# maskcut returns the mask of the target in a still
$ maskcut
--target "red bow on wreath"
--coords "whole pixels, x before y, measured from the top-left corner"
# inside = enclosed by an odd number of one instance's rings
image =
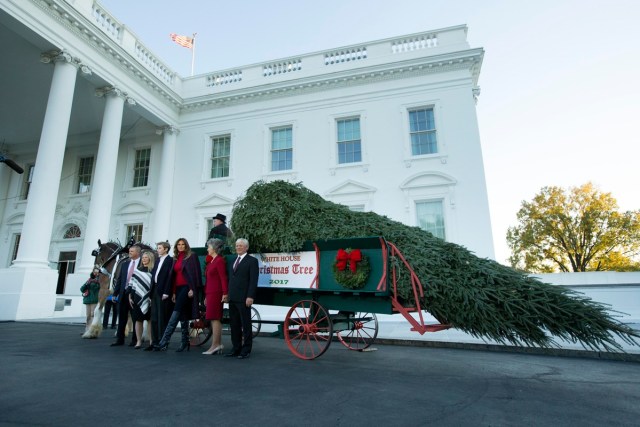
[[[362,261],[362,255],[359,249],[352,250],[351,252],[347,252],[343,249],[339,249],[336,258],[336,266],[339,271],[345,270],[348,261],[351,272],[354,273],[356,272],[356,263]]]

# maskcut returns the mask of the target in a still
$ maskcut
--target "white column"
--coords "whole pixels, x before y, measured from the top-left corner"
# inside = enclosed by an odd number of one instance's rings
[[[77,73],[79,62],[66,52],[53,52],[42,56],[42,62],[54,62],[54,71],[35,164],[33,180],[30,188],[17,257],[12,266],[22,268],[49,268],[48,260],[49,244],[51,237],[67,136]]]
[[[164,137],[157,192],[155,214],[153,233],[154,237],[154,243],[159,241],[172,240],[169,235],[173,189],[173,182],[175,166],[175,155],[177,134],[180,132],[173,126],[167,126],[162,129]]]
[[[92,250],[97,248],[97,240],[108,241],[109,235],[113,196],[116,175],[117,161],[121,131],[123,112],[125,99],[131,104],[135,103],[131,98],[127,98],[127,94],[114,87],[107,87],[96,90],[96,95],[105,97],[106,101],[100,137],[94,178],[91,190],[91,195],[87,225],[84,235],[84,241],[78,273],[88,273],[93,266],[94,259],[91,255]]]
[[[12,174],[15,174],[15,177],[21,177],[5,164],[0,164],[0,225],[4,219],[4,214],[7,203],[7,199],[9,192],[9,188],[12,176]],[[9,157],[8,155],[5,157]]]

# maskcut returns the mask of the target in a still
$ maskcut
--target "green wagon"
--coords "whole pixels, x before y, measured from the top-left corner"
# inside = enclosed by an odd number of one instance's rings
[[[399,298],[396,286],[397,274],[410,274],[414,301],[419,301],[423,291],[422,285],[402,255],[393,244],[380,237],[327,240],[308,242],[296,253],[273,253],[253,254],[260,262],[260,280],[254,304],[290,307],[283,321],[264,321],[253,307],[254,334],[258,333],[262,323],[276,323],[291,352],[301,359],[313,359],[322,355],[329,347],[335,334],[339,342],[351,350],[362,351],[369,347],[377,337],[378,325],[376,314],[402,314],[412,325],[412,330],[421,334],[447,329],[449,325],[436,324],[428,325],[424,323],[423,310],[418,303],[411,307],[406,307]],[[196,344],[206,341],[210,333],[203,322],[195,321],[193,336]],[[204,263],[204,248],[195,248],[196,252]]]

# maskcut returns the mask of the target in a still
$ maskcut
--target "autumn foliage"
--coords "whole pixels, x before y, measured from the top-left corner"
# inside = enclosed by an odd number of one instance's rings
[[[640,263],[634,259],[638,256],[640,248],[640,211],[619,212],[617,203],[610,193],[602,193],[590,183],[578,187],[572,188],[567,191],[559,187],[544,187],[531,202],[522,202],[522,206],[517,215],[518,225],[508,229],[507,240],[512,252],[510,259],[512,267],[535,273],[602,271],[640,271]]]

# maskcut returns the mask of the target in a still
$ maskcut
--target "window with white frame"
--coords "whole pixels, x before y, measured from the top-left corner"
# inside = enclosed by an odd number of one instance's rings
[[[211,178],[221,178],[229,176],[230,154],[230,147],[231,135],[224,135],[212,137],[211,169]]]
[[[146,187],[148,184],[149,173],[151,153],[151,148],[145,148],[143,149],[137,149],[135,152],[134,168],[133,181],[133,187]]]
[[[282,127],[271,130],[272,141],[271,142],[271,170],[275,171],[292,170],[292,158],[293,154],[292,143],[292,126]]]
[[[127,241],[132,237],[134,238],[136,242],[140,242],[142,239],[143,228],[143,224],[137,223],[139,224],[128,224],[126,227],[126,232],[125,241]]]
[[[25,169],[26,173],[24,173],[23,183],[22,187],[21,196],[21,200],[27,200],[32,182],[35,166],[34,164],[28,164]]]
[[[347,119],[341,119],[337,120],[338,163],[343,164],[361,162],[362,160],[360,125],[360,118],[349,118]]]
[[[416,202],[416,214],[418,225],[420,228],[431,233],[436,237],[443,239],[445,239],[445,229],[443,209],[443,204],[442,200],[432,200],[426,201]]]
[[[17,257],[18,252],[20,243],[21,234],[19,233],[18,233],[14,235],[14,245],[13,243],[11,262],[13,262]]]
[[[436,132],[433,108],[422,108],[409,111],[409,123],[411,142],[411,151],[414,156],[420,155],[433,154],[438,152]]]
[[[80,158],[79,164],[78,175],[78,183],[76,189],[76,193],[81,194],[89,192],[91,187],[92,176],[94,161],[94,156],[88,157]]]

